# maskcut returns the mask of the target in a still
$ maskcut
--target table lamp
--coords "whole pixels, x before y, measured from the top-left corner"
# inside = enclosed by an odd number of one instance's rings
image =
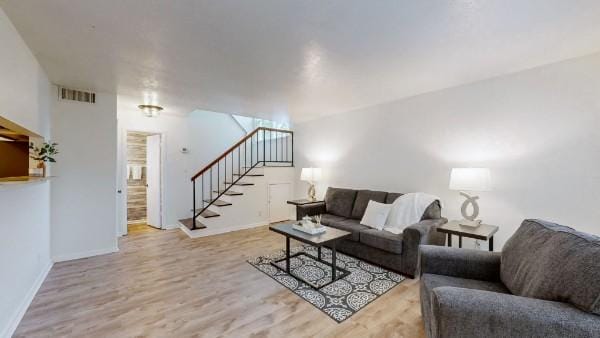
[[[307,199],[311,201],[316,201],[315,192],[315,188],[314,183],[321,179],[321,168],[302,168],[301,175],[301,180],[309,183],[310,185],[308,191],[308,195]]]
[[[477,203],[478,196],[472,196],[466,193],[466,191],[489,191],[491,187],[490,169],[486,168],[453,168],[450,175],[449,189],[460,191],[460,194],[466,198],[461,207],[461,214],[464,219],[460,221],[460,224],[473,227],[477,227],[481,221],[476,219],[479,213],[479,207]],[[468,215],[467,210],[469,204],[472,204],[472,213]]]

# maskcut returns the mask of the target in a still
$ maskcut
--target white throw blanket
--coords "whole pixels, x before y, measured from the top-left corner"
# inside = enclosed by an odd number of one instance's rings
[[[407,193],[397,198],[393,203],[385,225],[383,229],[394,234],[400,234],[406,227],[419,222],[428,206],[435,201],[440,199],[436,196],[420,192],[415,193]]]

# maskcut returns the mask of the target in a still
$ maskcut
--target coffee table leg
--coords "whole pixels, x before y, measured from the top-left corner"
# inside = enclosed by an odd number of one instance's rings
[[[321,260],[321,246],[318,246],[317,251],[318,249],[318,260]]]
[[[493,247],[493,237],[494,236],[490,237],[489,242],[489,251],[493,251],[494,250]]]
[[[286,271],[289,275],[290,271],[290,237],[287,237],[286,235]]]
[[[463,236],[459,235],[459,248],[462,248],[462,237]]]
[[[332,245],[332,262],[331,260],[332,266],[332,281],[336,280],[336,246],[335,241]]]
[[[452,236],[449,232],[447,235],[448,241],[447,239],[448,245],[448,247],[452,247]]]

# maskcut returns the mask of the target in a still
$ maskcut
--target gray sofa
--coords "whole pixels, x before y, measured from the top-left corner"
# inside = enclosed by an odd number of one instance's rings
[[[517,231],[506,243],[501,253],[429,246],[421,246],[421,306],[427,337],[433,337],[600,337],[600,238],[576,231],[571,228],[539,220],[524,220]]]
[[[413,278],[416,270],[418,259],[418,249],[420,244],[445,245],[445,235],[436,231],[437,227],[448,221],[441,217],[441,208],[439,202],[433,202],[425,211],[421,221],[406,228],[402,233],[397,235],[383,230],[378,230],[361,225],[360,221],[365,212],[368,202],[372,200],[382,203],[390,203],[403,194],[366,190],[357,190],[337,188],[328,188],[324,202],[299,206],[297,212],[299,217],[322,215],[322,224],[351,232],[352,236],[348,239],[343,240],[336,246],[339,251],[401,273]]]

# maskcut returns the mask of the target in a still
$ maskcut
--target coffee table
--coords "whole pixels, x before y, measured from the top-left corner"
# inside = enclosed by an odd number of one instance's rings
[[[351,273],[344,269],[337,267],[336,246],[337,242],[342,239],[351,235],[351,233],[343,230],[325,226],[326,230],[324,233],[313,235],[293,229],[293,223],[283,223],[270,226],[270,230],[285,236],[286,240],[286,257],[270,263],[273,266],[300,280],[315,289],[319,289],[347,276]],[[294,274],[290,270],[290,262],[291,258],[301,255],[306,256],[321,263],[331,267],[332,276],[332,280],[322,285],[318,286]],[[304,252],[300,252],[290,256],[290,239],[294,239],[301,242],[317,247],[318,258]],[[332,252],[331,263],[323,260],[321,257],[321,247],[326,244],[330,247]],[[286,261],[286,268],[284,269],[275,264],[283,261]],[[337,271],[342,272],[336,276]]]

